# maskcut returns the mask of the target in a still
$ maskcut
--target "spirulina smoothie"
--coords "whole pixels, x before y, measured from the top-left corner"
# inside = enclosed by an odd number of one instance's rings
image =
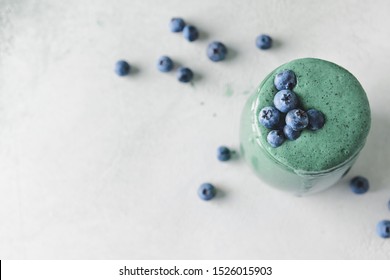
[[[280,66],[267,76],[247,102],[242,114],[240,134],[241,146],[241,152],[258,176],[269,185],[299,195],[309,194],[323,190],[335,184],[349,169],[353,164],[364,145],[369,131],[371,121],[369,103],[365,92],[357,79],[345,69],[331,62],[312,58],[296,59]],[[294,72],[297,80],[296,84],[292,91],[299,95],[300,109],[305,111],[314,108],[322,112],[325,118],[325,122],[322,128],[315,131],[307,130],[302,131],[300,137],[293,141],[287,140],[279,147],[272,147],[267,140],[267,136],[270,130],[259,123],[259,114],[262,108],[273,105],[274,96],[278,91],[274,84],[274,77],[283,70],[290,70]]]

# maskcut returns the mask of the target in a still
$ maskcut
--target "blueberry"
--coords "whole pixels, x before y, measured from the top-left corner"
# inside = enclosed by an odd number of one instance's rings
[[[161,56],[158,60],[157,65],[158,70],[162,72],[168,72],[172,70],[174,65],[173,62],[170,57],[165,56]]]
[[[292,89],[296,86],[297,82],[296,77],[294,72],[290,70],[283,70],[283,71],[277,74],[274,79],[274,83],[275,87],[279,90],[288,89]]]
[[[280,146],[281,146],[285,139],[283,132],[280,130],[273,130],[269,132],[267,136],[267,141],[272,147],[276,148]]]
[[[280,113],[275,107],[269,106],[268,107],[264,107],[260,112],[258,118],[260,123],[265,127],[271,129],[275,128],[278,126],[280,119]]]
[[[297,96],[293,91],[289,90],[280,90],[274,97],[274,104],[277,109],[282,112],[285,113],[297,108],[299,104],[299,100]]]
[[[306,127],[307,127],[309,121],[308,116],[305,111],[304,111],[300,109],[293,109],[287,113],[285,120],[287,125],[291,127],[294,130],[298,131],[302,130]]]
[[[219,42],[213,42],[209,44],[207,48],[207,55],[209,58],[211,60],[215,62],[221,61],[224,60],[227,54],[227,49],[225,45],[223,43]]]
[[[118,62],[117,60],[115,67],[115,71],[118,76],[124,76],[129,74],[131,67],[128,62],[127,62],[123,60],[119,60]]]
[[[367,179],[361,176],[357,176],[353,178],[352,178],[350,182],[350,187],[353,193],[354,192],[356,194],[363,194],[367,192],[369,188],[369,183]]]
[[[185,26],[185,21],[181,18],[172,18],[170,22],[170,28],[172,32],[181,32]]]
[[[183,67],[179,67],[177,71],[177,79],[181,82],[186,83],[191,81],[193,77],[193,73],[189,68]]]
[[[198,37],[199,36],[198,31],[196,27],[190,25],[186,25],[183,30],[183,35],[187,40],[191,42],[196,40]]]
[[[208,200],[212,199],[215,195],[216,194],[216,190],[214,186],[212,184],[208,183],[204,183],[199,187],[198,192],[198,196],[203,200]]]
[[[223,161],[228,161],[231,157],[231,153],[230,149],[224,146],[220,146],[217,151],[217,156],[218,160]]]
[[[388,220],[381,220],[377,225],[376,230],[378,235],[383,238],[390,238],[390,221]]]
[[[265,50],[271,48],[272,44],[272,39],[269,35],[261,34],[256,39],[256,46],[260,49]]]
[[[284,134],[287,139],[291,140],[295,140],[300,137],[301,133],[301,131],[297,131],[292,129],[290,126],[286,125],[285,125],[283,129]]]
[[[309,109],[307,112],[307,113],[309,120],[308,129],[314,131],[320,129],[324,126],[325,120],[323,113],[315,109]]]

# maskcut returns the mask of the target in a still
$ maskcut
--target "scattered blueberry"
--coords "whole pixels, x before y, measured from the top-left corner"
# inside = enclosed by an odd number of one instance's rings
[[[186,25],[183,30],[183,35],[187,40],[191,42],[196,40],[198,38],[199,34],[197,28],[191,25]]]
[[[218,160],[223,161],[228,161],[231,157],[231,153],[230,149],[224,146],[220,146],[217,151],[217,156]]]
[[[131,67],[128,62],[127,62],[123,60],[119,60],[118,62],[117,60],[115,67],[115,71],[118,76],[124,76],[129,74]]]
[[[283,129],[284,134],[287,139],[291,140],[295,140],[300,137],[301,133],[301,131],[297,131],[292,129],[290,126],[286,125],[285,125]]]
[[[359,176],[352,178],[350,182],[350,187],[353,193],[354,192],[356,194],[363,194],[367,192],[369,188],[369,183],[367,179],[363,177]]]
[[[158,59],[157,66],[158,70],[160,70],[162,72],[168,72],[172,70],[174,65],[172,59],[167,56],[162,56]]]
[[[307,112],[307,113],[309,120],[308,129],[314,131],[322,128],[325,122],[325,118],[322,112],[319,111],[315,109],[309,109]]]
[[[280,119],[280,113],[275,107],[267,106],[269,107],[264,107],[260,112],[258,118],[260,123],[265,127],[271,129],[275,128],[278,126]]]
[[[293,89],[297,83],[296,77],[294,72],[290,70],[283,70],[282,72],[277,74],[274,79],[274,83],[275,87],[279,90],[288,89]]]
[[[199,187],[198,192],[198,196],[203,200],[208,200],[212,199],[215,195],[216,194],[216,190],[214,186],[212,184],[208,183],[204,183]]]
[[[172,32],[181,32],[185,26],[185,21],[181,18],[172,18],[170,22],[170,28]]]
[[[183,67],[179,67],[177,71],[177,79],[181,82],[186,83],[191,81],[193,77],[193,73],[189,68]]]
[[[211,60],[215,62],[221,61],[224,60],[227,54],[227,49],[225,45],[223,43],[215,41],[215,42],[210,43],[207,48],[207,55],[209,58]]]
[[[378,235],[383,238],[390,238],[390,221],[388,220],[381,220],[377,225],[376,230]]]
[[[294,130],[298,131],[302,130],[306,127],[307,127],[309,121],[308,116],[305,111],[304,111],[300,109],[293,109],[287,113],[285,120],[286,120],[286,124],[292,128]]]
[[[267,137],[267,141],[272,147],[276,148],[280,146],[281,146],[285,139],[284,136],[283,132],[280,130],[272,130],[268,133]]]
[[[260,49],[265,50],[271,48],[272,44],[272,39],[269,35],[261,34],[256,39],[256,46]]]
[[[285,113],[297,108],[299,104],[299,100],[297,96],[293,91],[289,90],[280,90],[274,97],[274,104],[277,109],[282,112]]]

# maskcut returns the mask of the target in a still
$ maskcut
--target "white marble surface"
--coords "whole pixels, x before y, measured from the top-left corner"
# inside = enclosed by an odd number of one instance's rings
[[[216,1],[121,1],[85,0],[57,1],[0,0],[0,258],[23,259],[201,259],[206,258],[271,259],[390,259],[390,241],[376,237],[375,228],[377,221],[390,217],[386,204],[390,197],[390,150],[388,146],[390,139],[390,31],[390,1]],[[297,198],[270,188],[256,178],[242,160],[222,164],[215,159],[215,148],[221,144],[237,148],[240,111],[249,94],[266,74],[282,63],[300,57],[317,57],[333,61],[350,70],[361,82],[367,92],[373,111],[372,129],[366,146],[349,176],[360,174],[371,179],[371,191],[363,196],[356,196],[349,191],[345,180],[326,192],[307,198]],[[173,73],[161,74],[155,68],[156,59],[163,54],[170,55],[174,60],[193,69],[197,77],[192,86],[178,83]],[[200,29],[201,39],[193,43],[186,42],[180,34],[171,34],[167,26],[171,16],[181,16]],[[205,48],[210,40],[222,40],[232,53],[227,61],[215,64],[206,59]],[[196,194],[197,186],[206,181],[214,182],[223,195],[209,203],[199,200]],[[119,79],[113,72],[113,65],[120,57],[129,60],[137,70],[128,77]],[[266,52],[254,48],[255,36],[264,31],[276,39],[276,47]]]

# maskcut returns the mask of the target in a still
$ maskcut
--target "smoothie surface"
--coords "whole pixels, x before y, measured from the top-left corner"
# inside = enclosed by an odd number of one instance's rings
[[[331,62],[312,58],[304,58],[295,60],[280,66],[267,76],[257,90],[257,97],[253,111],[253,126],[259,136],[257,141],[276,161],[295,172],[302,173],[307,173],[331,170],[353,157],[360,151],[364,144],[370,128],[371,121],[369,104],[365,92],[357,79],[345,69]],[[297,84],[293,89],[299,98],[302,109],[306,110],[314,108],[322,112],[325,116],[325,125],[317,131],[303,130],[301,136],[295,141],[286,140],[280,147],[274,148],[267,142],[267,135],[270,130],[262,126],[258,120],[258,115],[261,109],[266,106],[273,106],[274,95],[278,92],[273,83],[276,74],[286,69],[294,71],[297,79]]]

